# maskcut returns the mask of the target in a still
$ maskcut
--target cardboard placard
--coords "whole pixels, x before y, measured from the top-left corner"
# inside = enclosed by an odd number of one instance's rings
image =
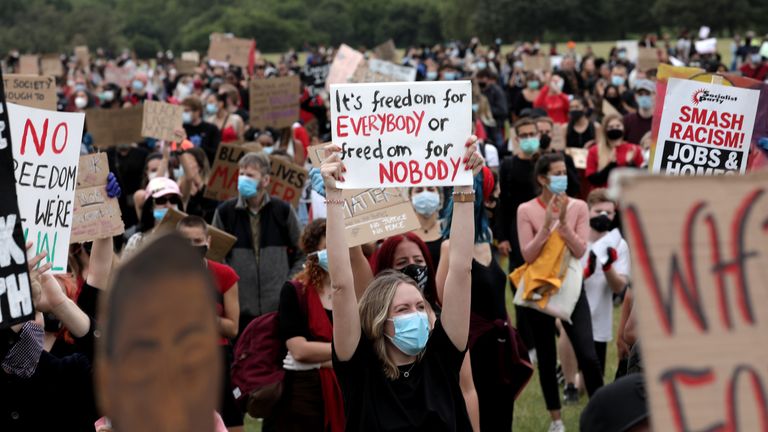
[[[603,98],[602,105],[602,112],[603,116],[613,115],[623,117],[619,111],[607,100]]]
[[[195,73],[199,63],[194,61],[186,60],[181,59],[175,62],[176,69],[179,75],[190,75]]]
[[[301,75],[301,79],[311,96],[317,96],[326,89],[326,82],[330,69],[330,64],[322,64],[312,65],[306,64],[302,70]]]
[[[261,151],[261,146],[255,143],[241,144],[225,143],[221,143],[217,149],[215,159],[212,165],[211,172],[204,195],[207,198],[219,201],[224,201],[237,196],[237,178],[239,173],[238,162],[246,153],[254,151],[255,152]]]
[[[760,92],[756,90],[705,83],[689,80],[670,78],[667,83],[660,122],[654,124],[658,129],[652,132],[652,136],[658,137],[653,156],[652,172],[673,175],[713,175],[729,173],[746,173],[748,158]]]
[[[0,68],[0,198],[0,256],[0,283],[3,288],[0,292],[0,329],[35,318],[35,312],[32,297],[26,257],[24,236],[22,227],[20,210],[18,205],[16,183],[14,176],[14,156],[18,141],[12,141],[11,127],[3,89],[3,76]]]
[[[293,208],[298,208],[300,198],[305,187],[308,177],[308,171],[302,167],[288,160],[288,158],[280,156],[270,156],[271,168],[270,183],[268,187],[270,196],[278,198],[291,204]]]
[[[580,169],[586,169],[589,150],[584,148],[569,147],[564,150],[573,160],[575,168]]]
[[[24,75],[39,75],[40,71],[39,62],[39,55],[21,55],[19,61],[19,69],[18,73]]]
[[[130,86],[134,77],[136,70],[135,66],[124,66],[120,67],[111,62],[105,66],[104,77],[104,81],[108,83],[113,83],[125,88]]]
[[[550,148],[557,150],[565,150],[566,146],[566,135],[567,124],[553,123],[551,133],[550,135],[551,139]]]
[[[645,72],[653,69],[657,69],[660,62],[657,49],[653,48],[640,47],[638,52],[637,69],[640,71]]]
[[[173,105],[168,103],[146,100],[143,105],[142,136],[154,138],[167,141],[175,141],[176,139],[174,132],[183,128],[182,119],[183,107],[180,105]]]
[[[106,187],[109,169],[106,153],[97,153],[95,154],[81,156],[79,162],[73,214],[72,228],[70,243],[79,243],[124,234],[124,225],[119,204],[117,198],[108,198],[106,191]]]
[[[464,145],[471,132],[471,83],[467,81],[440,81],[436,82],[357,84],[340,84],[332,86],[330,99],[332,103],[331,124],[333,142],[342,147],[341,157],[347,169],[344,182],[338,182],[341,189],[365,189],[375,187],[471,185],[473,175],[461,164],[465,151]]]
[[[84,113],[68,113],[42,110],[8,103],[8,110],[12,140],[18,144],[14,148],[16,186],[25,240],[32,243],[34,254],[47,251],[46,261],[54,263],[51,272],[55,274],[66,273],[67,267],[77,174],[84,120]]]
[[[332,84],[340,84],[347,83],[354,73],[358,66],[364,59],[364,55],[345,44],[342,44],[337,51],[325,82],[326,88],[329,89]]]
[[[8,102],[35,108],[47,110],[56,111],[57,105],[56,83],[54,78],[50,76],[41,76],[8,74],[3,76],[5,93],[5,97]]]
[[[549,55],[523,55],[523,65],[524,70],[528,72],[541,71],[545,72],[551,70],[551,60]]]
[[[396,46],[393,40],[391,38],[385,42],[379,45],[374,48],[374,54],[376,58],[384,61],[396,63],[399,62]]]
[[[64,71],[60,56],[57,54],[48,54],[41,57],[40,61],[41,67],[41,75],[46,76],[61,77],[64,73]]]
[[[332,143],[328,142],[325,143],[314,145],[308,147],[308,157],[312,166],[316,168],[320,168],[320,165],[325,158],[325,147]]]
[[[209,234],[211,237],[211,243],[207,253],[206,258],[219,262],[223,262],[230,251],[238,239],[234,236],[211,225],[208,225]],[[157,233],[162,233],[168,230],[175,230],[178,223],[188,215],[176,209],[170,208],[156,229]]]
[[[90,54],[88,46],[77,46],[74,50],[75,55],[77,62],[78,67],[88,68],[90,65]]]
[[[255,49],[255,40],[251,39],[244,39],[226,36],[219,34],[212,34],[208,52],[208,58],[212,60],[228,63],[228,64],[245,68],[249,66],[249,60]]]
[[[93,144],[96,148],[105,149],[121,144],[137,143],[143,140],[142,131],[142,126],[144,110],[141,104],[127,108],[113,109],[88,109],[86,112],[86,122],[88,130],[93,139]]]
[[[198,64],[200,63],[200,55],[198,51],[186,51],[181,53],[181,55],[180,59],[184,61],[190,61],[195,63]]]
[[[389,62],[376,59],[372,59],[368,61],[363,60],[359,65],[349,82],[356,83],[391,82],[408,82],[415,81],[417,72],[415,68],[404,66],[400,66]]]
[[[266,79],[253,79],[250,83],[250,124],[257,128],[263,129],[269,126],[278,129],[291,127],[299,118],[300,81],[298,76],[290,76]]]
[[[660,431],[729,430],[752,431],[765,430],[765,390],[768,385],[768,345],[763,342],[768,328],[768,293],[764,283],[768,266],[768,243],[764,224],[768,217],[768,175],[757,172],[746,176],[704,177],[636,177],[622,186],[622,216],[632,261],[632,286],[642,359],[653,430]]]

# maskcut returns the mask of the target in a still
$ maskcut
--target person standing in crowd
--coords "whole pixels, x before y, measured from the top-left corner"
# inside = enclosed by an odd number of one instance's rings
[[[228,99],[227,93],[216,93],[208,96],[205,107],[206,115],[206,121],[216,126],[220,133],[219,135],[221,143],[229,143],[243,140],[244,132],[244,123],[241,117],[236,114],[232,113],[227,109]]]
[[[187,97],[181,102],[184,109],[182,116],[183,122],[183,127],[186,134],[186,138],[196,147],[200,147],[205,153],[209,162],[214,161],[217,149],[219,145],[220,137],[219,131],[217,127],[209,122],[203,121],[203,106],[199,99],[195,97]]]
[[[597,136],[596,144],[589,148],[585,174],[592,188],[605,187],[612,170],[617,167],[640,167],[643,163],[642,148],[635,144],[624,141],[624,124],[621,116],[615,115],[608,115],[603,119],[602,126]]]
[[[408,189],[408,193],[410,197],[412,206],[420,223],[420,229],[414,231],[413,233],[421,239],[426,244],[432,263],[439,263],[440,257],[440,246],[442,242],[443,224],[440,218],[440,211],[443,206],[442,198],[443,196],[439,187],[430,186],[428,187],[413,187]]]
[[[568,180],[565,162],[561,154],[555,153],[542,154],[536,163],[534,173],[537,185],[541,190],[539,196],[521,205],[517,211],[517,227],[520,249],[526,263],[530,264],[537,260],[547,241],[554,235],[561,237],[573,257],[580,258],[586,253],[589,226],[586,202],[565,196]],[[551,418],[550,432],[565,432],[560,410],[561,406],[555,368],[557,359],[555,339],[556,330],[554,317],[526,307],[524,313],[532,331],[537,357],[540,383]],[[579,297],[571,316],[572,324],[562,323],[573,344],[580,369],[584,377],[587,390],[590,395],[603,385],[600,364],[595,350],[588,302],[582,286]]]
[[[484,68],[477,73],[476,78],[479,86],[483,94],[487,99],[495,124],[492,136],[489,132],[489,137],[497,148],[500,154],[505,154],[504,137],[504,125],[509,114],[506,97],[504,92],[498,83],[498,75],[488,68]]]
[[[206,222],[211,221],[219,202],[205,197],[205,192],[211,173],[211,167],[205,154],[201,148],[195,147],[185,151],[178,155],[179,160],[179,164],[182,169],[183,175],[178,180],[182,194],[185,209],[188,214],[202,217]]]
[[[625,115],[623,121],[625,129],[625,138],[627,142],[638,144],[640,143],[644,135],[650,131],[652,127],[654,108],[655,110],[655,100],[656,86],[654,82],[646,79],[637,79],[633,86],[635,98],[638,108],[636,112],[630,113]]]
[[[768,63],[764,57],[758,52],[754,52],[746,57],[746,61],[739,69],[743,76],[760,81],[764,81],[768,76]]]
[[[533,106],[536,108],[541,108],[546,110],[547,114],[554,122],[563,124],[568,122],[569,97],[562,91],[564,83],[563,77],[557,75],[552,75],[549,80],[548,84],[541,91]]]
[[[541,92],[541,82],[538,76],[533,72],[530,71],[525,73],[524,87],[518,96],[510,102],[510,110],[514,116],[514,120],[521,119],[523,110],[533,108],[533,105],[538,98]]]
[[[576,70],[576,61],[572,54],[563,55],[560,65],[556,74],[563,78],[564,82],[563,91],[566,95],[575,96],[581,95],[584,88],[584,82],[582,77]]]
[[[168,178],[162,177],[157,177],[150,181],[146,188],[146,194],[147,198],[142,208],[137,232],[130,237],[124,250],[125,253],[131,253],[141,246],[143,242],[149,234],[164,218],[168,210],[172,208],[177,210],[184,211],[183,203],[181,197],[181,192],[176,182]]]
[[[324,431],[335,432],[344,430],[344,416],[342,396],[331,362],[333,327],[333,309],[331,281],[328,272],[328,259],[325,243],[326,221],[321,218],[309,223],[302,234],[300,243],[302,250],[307,256],[304,268],[293,280],[285,283],[281,291],[278,315],[280,336],[288,352],[283,363],[286,370],[282,397],[277,407],[277,431]]]
[[[358,305],[344,232],[342,196],[335,182],[341,179],[344,168],[338,155],[334,154],[323,162],[321,169],[327,193],[328,209],[327,242],[330,272],[333,289],[333,318],[334,324],[333,365],[343,390],[348,430],[429,430],[468,431],[471,427],[459,383],[459,373],[467,345],[470,309],[471,257],[465,251],[472,247],[474,235],[473,211],[474,193],[471,187],[456,186],[453,193],[455,202],[451,236],[451,264],[446,278],[441,315],[436,319],[430,319],[426,300],[413,279],[394,270],[380,273],[365,291]],[[478,171],[483,164],[482,157],[477,154],[473,137],[467,142],[466,169]],[[340,152],[339,146],[329,145],[325,151]]]
[[[297,215],[287,202],[269,196],[267,191],[270,184],[270,158],[262,153],[248,153],[239,160],[238,196],[222,203],[215,212],[212,225],[235,236],[237,240],[227,258],[227,262],[241,278],[239,294],[240,309],[240,331],[254,318],[278,309],[280,289],[289,276],[299,272],[303,263],[303,257],[298,247],[300,229]]]
[[[110,172],[115,174],[121,186],[123,192],[118,199],[124,224],[127,230],[133,227],[138,223],[139,217],[136,212],[133,197],[135,192],[146,187],[143,181],[146,170],[145,164],[150,152],[144,148],[131,144],[120,144],[115,147],[108,149],[107,154]]]
[[[566,191],[567,196],[578,197],[581,190],[579,173],[574,164],[572,157],[565,152],[563,148],[559,150],[552,147],[554,131],[554,123],[551,118],[547,117],[535,117],[536,126],[540,135],[540,153],[550,153],[555,152],[561,154],[565,160],[568,174],[568,187]]]
[[[569,119],[565,134],[565,139],[566,147],[584,148],[586,144],[595,139],[596,135],[596,129],[600,126],[593,122],[588,114],[587,107],[584,100],[580,97],[573,97],[569,103]]]
[[[157,95],[149,93],[147,89],[148,77],[146,73],[142,72],[137,72],[131,82],[131,86],[127,95],[126,94],[124,103],[129,106],[133,106],[141,104],[146,100],[159,101]]]
[[[512,429],[512,424],[515,399],[530,377],[532,370],[527,352],[515,329],[511,326],[505,305],[506,274],[496,261],[490,243],[492,236],[485,207],[490,203],[495,184],[491,171],[486,167],[475,177],[474,226],[475,238],[472,256],[471,283],[471,316],[469,345],[472,376],[477,396],[481,431],[508,431]],[[437,280],[438,298],[443,298],[446,280],[451,264],[451,239],[447,236],[442,245],[443,253],[438,267]],[[448,220],[452,221],[454,201],[450,200],[447,208]],[[449,222],[445,229],[446,236],[450,233],[453,225]]]
[[[230,369],[233,359],[233,355],[230,340],[237,337],[239,316],[238,276],[232,268],[224,264],[220,264],[205,257],[210,247],[211,242],[207,222],[198,216],[188,216],[177,223],[177,229],[192,245],[200,253],[201,257],[213,280],[217,290],[216,295],[217,320],[219,336],[219,346],[221,347],[224,360],[224,376],[222,389],[223,393],[220,411],[223,420],[229,431],[234,432],[242,431],[244,417],[233,395],[230,374]]]

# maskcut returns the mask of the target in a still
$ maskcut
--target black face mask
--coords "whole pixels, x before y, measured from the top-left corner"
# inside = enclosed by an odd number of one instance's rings
[[[412,278],[416,282],[418,287],[420,291],[424,292],[427,284],[428,276],[427,267],[428,266],[424,265],[411,264],[399,270],[404,274]]]
[[[585,113],[583,110],[573,110],[569,111],[569,116],[573,121],[577,121],[584,117]]]
[[[624,134],[623,130],[619,129],[611,129],[606,131],[606,136],[607,136],[609,140],[617,140],[622,138]]]
[[[551,138],[550,136],[546,134],[542,134],[540,137],[539,141],[539,145],[541,150],[545,150],[548,149],[551,143]]]
[[[479,82],[478,84],[480,88],[481,89],[485,89],[487,87],[487,83],[485,82]]]
[[[198,246],[193,246],[196,251],[197,251],[201,258],[205,258],[208,252],[208,246],[206,245],[200,245]]]
[[[591,228],[598,232],[605,232],[610,230],[613,222],[606,214],[601,214],[591,218],[590,223]]]

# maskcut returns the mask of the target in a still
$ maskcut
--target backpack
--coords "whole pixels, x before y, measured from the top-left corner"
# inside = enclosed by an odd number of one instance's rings
[[[266,418],[270,416],[282,395],[285,372],[283,368],[283,359],[286,354],[286,349],[279,335],[279,325],[278,312],[270,312],[256,318],[249,323],[238,339],[234,351],[234,359],[231,369],[231,377],[234,395],[239,404],[254,418]],[[291,281],[289,283],[294,287],[301,307],[305,301],[302,284]]]

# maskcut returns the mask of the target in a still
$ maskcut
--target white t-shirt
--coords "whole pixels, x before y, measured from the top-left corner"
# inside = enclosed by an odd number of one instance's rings
[[[490,168],[499,168],[499,157],[497,148],[491,144],[485,144],[484,147],[486,165]]]
[[[599,258],[594,273],[588,278],[584,280],[584,287],[591,312],[593,332],[593,340],[597,342],[608,342],[612,340],[613,308],[613,293],[609,286],[602,269]],[[618,274],[630,276],[630,259],[628,245],[624,239],[616,235],[617,242],[608,242],[600,241],[588,244],[589,250],[582,258],[582,264],[585,269],[588,264],[589,251],[596,245],[606,247],[610,246],[616,249],[619,258],[611,265]],[[596,255],[600,256],[605,251],[595,251]]]

